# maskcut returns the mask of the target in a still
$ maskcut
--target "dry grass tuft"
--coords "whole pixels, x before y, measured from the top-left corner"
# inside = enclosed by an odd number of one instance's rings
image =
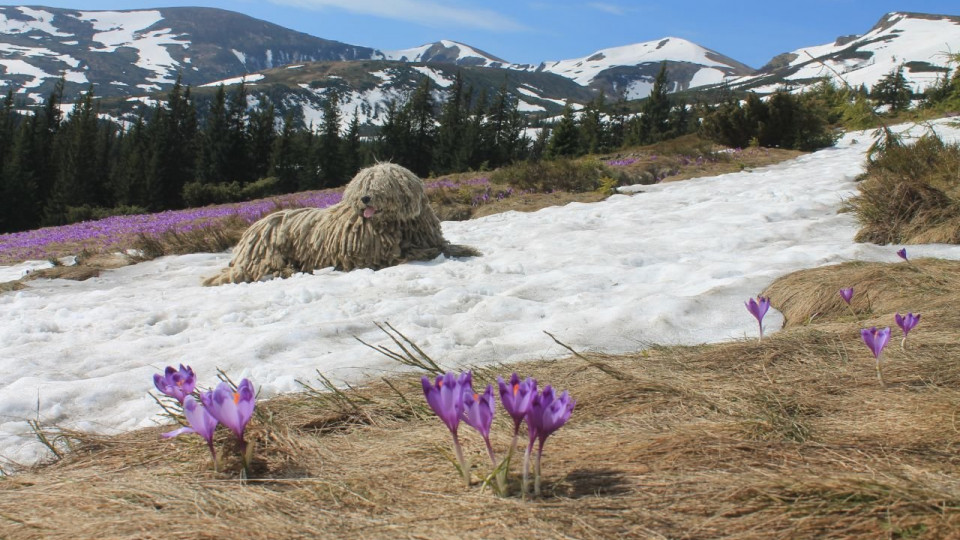
[[[481,439],[464,426],[461,434],[469,461],[475,465],[473,487],[464,488],[448,458],[449,433],[425,406],[417,374],[370,381],[367,386],[329,393],[320,375],[305,392],[262,402],[251,428],[256,451],[251,480],[241,483],[237,458],[229,457],[220,473],[212,470],[208,451],[198,436],[160,441],[161,427],[108,437],[66,432],[73,449],[60,460],[0,479],[0,537],[11,538],[311,537],[418,538],[620,538],[944,538],[960,536],[960,450],[957,420],[960,378],[957,302],[960,263],[927,259],[893,265],[852,263],[800,272],[777,281],[766,293],[787,316],[787,328],[764,339],[694,347],[652,347],[636,354],[617,356],[578,353],[564,360],[536,362],[509,368],[569,391],[579,401],[570,423],[547,441],[543,464],[545,497],[536,501],[497,497],[477,484],[488,468]],[[905,351],[892,344],[884,354],[888,386],[876,384],[870,354],[859,338],[859,329],[868,324],[889,324],[895,310],[924,313]],[[494,424],[494,450],[503,454],[509,441],[507,421],[500,415]],[[853,285],[859,322],[839,303],[838,288]],[[475,373],[478,385],[491,382],[495,372],[487,369]],[[519,470],[515,464],[509,481],[516,494]],[[217,445],[229,456],[229,440],[223,433]]]

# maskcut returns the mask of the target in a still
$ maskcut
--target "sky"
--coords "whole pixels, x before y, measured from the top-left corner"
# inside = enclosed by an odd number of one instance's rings
[[[649,344],[696,344],[758,338],[760,329],[743,304],[778,278],[801,269],[858,260],[901,264],[896,245],[857,244],[853,240],[857,227],[853,214],[839,212],[844,200],[854,195],[871,134],[851,132],[833,147],[770,167],[719,176],[630,188],[599,203],[575,203],[531,213],[508,212],[470,221],[442,223],[446,239],[480,249],[481,257],[404,264],[379,270],[332,271],[328,269],[260,283],[203,287],[200,281],[228,263],[229,253],[170,256],[106,272],[85,281],[33,279],[24,290],[0,294],[0,467],[31,462],[45,454],[26,422],[35,419],[43,425],[109,433],[157,425],[159,408],[150,396],[153,374],[181,363],[194,367],[201,389],[215,386],[217,368],[236,381],[249,377],[264,398],[301,389],[298,379],[317,386],[316,370],[336,382],[356,382],[397,372],[400,367],[359,342],[395,347],[375,323],[388,322],[447,369],[569,356],[545,331],[577,350],[616,353],[641,350]],[[908,256],[960,259],[960,245],[906,246]],[[845,347],[872,377],[873,359],[855,331]],[[39,261],[0,269],[0,282],[18,278],[30,267],[50,265]],[[946,141],[960,141],[960,126],[949,128],[940,120],[935,128]],[[764,320],[767,336],[781,327],[783,317],[772,308]],[[902,305],[898,311],[922,313],[924,306]],[[893,320],[872,322],[895,327]]]
[[[236,11],[318,37],[385,50],[405,49],[442,39],[459,41],[511,62],[532,64],[587,56],[600,49],[671,37],[687,39],[758,69],[779,53],[832,42],[839,36],[866,33],[886,12],[899,11],[960,15],[960,4],[955,0],[808,0],[802,3],[769,1],[718,2],[714,0],[683,1],[571,0],[287,0],[201,0],[176,1],[154,0],[142,2],[103,0],[39,1],[39,5],[88,10],[139,9],[188,5],[214,7]],[[23,2],[0,1],[0,5],[23,5]]]

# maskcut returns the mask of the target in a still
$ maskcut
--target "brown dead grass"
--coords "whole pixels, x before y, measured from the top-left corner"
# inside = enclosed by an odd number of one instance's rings
[[[957,414],[960,398],[958,283],[960,263],[923,259],[908,264],[853,263],[800,272],[778,281],[765,292],[788,317],[787,328],[764,339],[695,347],[658,347],[624,357],[593,354],[509,367],[571,392],[578,402],[570,423],[549,439],[544,456],[544,498],[534,501],[496,497],[476,484],[466,489],[445,457],[450,434],[426,408],[416,375],[395,377],[347,392],[351,403],[307,392],[263,402],[252,425],[257,452],[251,481],[241,484],[235,458],[219,473],[212,471],[206,447],[194,435],[161,442],[161,427],[109,437],[64,432],[79,443],[61,460],[0,479],[0,538],[305,538],[960,538],[960,487]],[[887,387],[879,387],[874,377],[871,357],[859,338],[859,329],[868,324],[890,324],[895,310],[921,311],[924,316],[902,352],[893,339],[885,354]],[[464,426],[462,435],[477,478],[488,469],[479,437]],[[860,322],[835,302],[836,288],[854,285]],[[502,453],[508,443],[506,422],[499,417],[494,427],[494,448]],[[485,383],[509,368],[476,370],[475,378]],[[515,465],[511,479],[515,494],[518,472]]]

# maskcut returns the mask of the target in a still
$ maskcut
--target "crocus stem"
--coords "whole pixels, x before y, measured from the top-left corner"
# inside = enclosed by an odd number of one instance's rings
[[[859,321],[859,317],[850,304],[847,304],[849,310],[858,322]]]
[[[901,345],[900,343],[901,350],[905,351],[906,336],[904,336],[901,341]]]
[[[543,445],[543,441],[540,441],[538,448],[538,452],[536,458],[535,469],[534,492],[536,497],[541,497],[541,462]]]
[[[506,492],[505,475],[498,471],[495,476],[496,481],[497,483],[498,493],[502,495]],[[485,441],[488,453],[491,460],[492,466],[495,471],[497,468],[497,460],[491,444],[489,438],[485,438]]]
[[[881,366],[879,356],[876,360],[876,374],[881,386],[884,387],[886,386],[882,375]]]
[[[529,473],[530,455],[532,451],[533,443],[532,440],[525,452],[523,463],[522,495],[522,497],[525,501],[528,495],[529,481]]]
[[[242,469],[244,479],[249,478],[249,465],[248,446],[245,440],[241,438],[239,441],[239,448],[242,461],[243,471]],[[252,445],[250,448],[252,449]]]
[[[759,323],[759,337],[758,341],[762,342],[763,336],[763,328],[762,323],[763,322]]]
[[[470,487],[470,472],[468,468],[456,433],[453,433],[453,442],[456,455],[466,486]]]
[[[218,467],[217,457],[214,445],[211,439],[208,443],[208,447],[211,453],[213,462],[214,470],[215,472],[219,472]]]

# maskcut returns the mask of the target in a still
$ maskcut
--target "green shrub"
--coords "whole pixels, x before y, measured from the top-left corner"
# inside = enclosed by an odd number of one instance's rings
[[[186,207],[195,207],[244,201],[268,197],[280,193],[279,179],[275,177],[266,177],[246,185],[242,185],[238,182],[207,184],[192,182],[185,185],[182,194]]]
[[[615,170],[595,160],[582,160],[556,159],[533,162],[521,162],[496,170],[490,177],[491,183],[507,184],[519,189],[537,192],[563,191],[579,193],[597,190],[602,186],[604,176],[620,180],[624,173]]]

